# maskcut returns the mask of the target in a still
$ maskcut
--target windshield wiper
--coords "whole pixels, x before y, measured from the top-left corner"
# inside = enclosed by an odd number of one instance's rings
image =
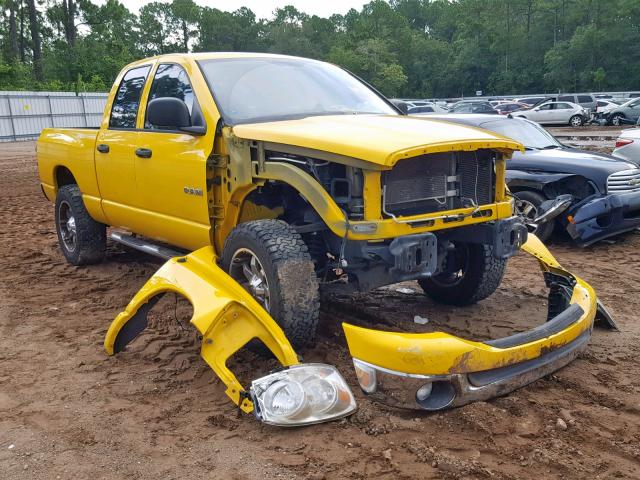
[[[553,145],[548,145],[544,147],[540,148],[543,150],[552,149],[556,149],[561,147],[559,145],[551,144]]]

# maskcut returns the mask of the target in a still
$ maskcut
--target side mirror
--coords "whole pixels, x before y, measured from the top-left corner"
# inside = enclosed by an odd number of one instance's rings
[[[164,128],[179,130],[196,135],[203,135],[206,131],[205,127],[201,126],[192,126],[191,121],[191,116],[188,108],[184,101],[171,97],[163,97],[149,101],[147,108],[147,121],[154,126]]]
[[[535,106],[534,111],[540,111],[540,107],[536,107]]]

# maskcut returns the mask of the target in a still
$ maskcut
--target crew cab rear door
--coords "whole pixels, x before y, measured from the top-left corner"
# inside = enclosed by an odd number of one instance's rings
[[[197,93],[188,71],[194,72],[188,66],[169,62],[160,62],[155,66],[148,86],[143,96],[143,107],[141,111],[141,122],[135,152],[135,176],[140,206],[145,222],[137,229],[143,234],[188,249],[196,249],[211,244],[209,210],[207,197],[206,162],[213,149],[213,138],[215,134],[215,125],[206,125],[203,111],[204,103],[198,101]],[[177,98],[186,104],[191,114],[192,125],[208,127],[205,135],[194,135],[174,128],[153,126],[146,119],[146,106],[149,101],[163,97]]]
[[[136,187],[134,153],[138,142],[137,119],[140,102],[144,86],[151,69],[151,64],[132,67],[123,73],[116,82],[118,88],[111,96],[112,100],[97,136],[95,158],[96,175],[102,200],[102,208],[110,225],[131,228],[132,211],[139,205]]]

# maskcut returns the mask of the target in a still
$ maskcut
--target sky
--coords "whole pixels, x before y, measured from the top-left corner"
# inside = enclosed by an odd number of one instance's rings
[[[301,11],[310,15],[316,15],[325,18],[337,13],[344,14],[353,8],[359,11],[369,1],[345,0],[286,0],[282,1],[272,0],[195,0],[197,4],[214,8],[225,11],[234,11],[243,6],[250,8],[256,15],[257,18],[272,18],[274,9],[288,5],[292,5]],[[152,0],[120,0],[128,9],[137,14],[140,7]],[[104,0],[100,0],[95,3],[104,3]]]

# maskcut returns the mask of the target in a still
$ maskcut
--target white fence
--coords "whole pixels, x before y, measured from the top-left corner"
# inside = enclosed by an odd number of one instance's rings
[[[38,92],[0,91],[0,142],[36,139],[42,130],[49,127],[98,127],[101,121],[108,93],[82,93],[76,96],[75,92]]]

